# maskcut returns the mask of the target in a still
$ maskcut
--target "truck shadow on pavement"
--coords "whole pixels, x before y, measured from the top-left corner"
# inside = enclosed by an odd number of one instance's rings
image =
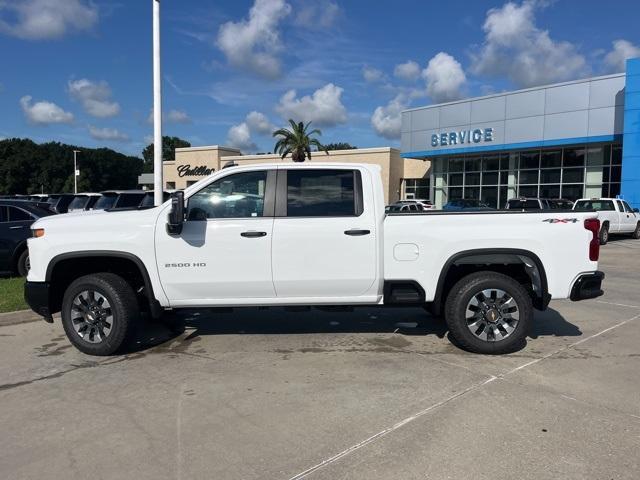
[[[230,335],[326,334],[347,333],[377,333],[410,337],[434,335],[441,339],[447,337],[455,346],[455,342],[448,334],[448,328],[443,318],[430,316],[422,308],[382,308],[360,307],[348,312],[330,312],[312,309],[305,311],[291,311],[275,307],[267,309],[249,308],[197,310],[180,310],[166,313],[160,321],[144,320],[126,353],[140,352],[162,345],[171,345],[170,349],[180,350],[205,336]],[[549,309],[544,312],[536,312],[529,338],[536,339],[547,336],[570,337],[582,335],[581,329],[569,322],[557,310]],[[526,346],[526,340],[522,345],[518,345],[513,351],[518,351]]]

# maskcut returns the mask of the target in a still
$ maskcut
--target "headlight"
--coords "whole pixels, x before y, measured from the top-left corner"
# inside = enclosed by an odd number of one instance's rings
[[[35,238],[43,237],[45,234],[45,230],[41,228],[39,229],[33,229],[32,231],[34,239]]]

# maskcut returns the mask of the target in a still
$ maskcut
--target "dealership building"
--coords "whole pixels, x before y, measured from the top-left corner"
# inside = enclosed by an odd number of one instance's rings
[[[519,196],[575,199],[583,197],[622,197],[635,207],[640,207],[640,59],[627,60],[626,73],[592,78],[504,93],[408,110],[402,113],[401,154],[403,158],[432,160],[432,167],[429,175],[430,197],[438,207],[453,199],[478,199],[494,207],[503,206],[507,199]]]

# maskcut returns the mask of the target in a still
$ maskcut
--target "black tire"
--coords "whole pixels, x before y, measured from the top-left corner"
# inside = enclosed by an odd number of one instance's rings
[[[640,239],[640,222],[638,222],[636,228],[632,234],[632,238],[635,239]]]
[[[62,323],[66,334],[71,343],[82,352],[91,355],[103,356],[110,355],[118,351],[129,339],[139,318],[139,306],[134,292],[130,285],[120,276],[110,273],[97,273],[78,278],[69,286],[65,292],[62,305]],[[78,318],[74,322],[72,307],[74,300],[85,291],[92,291],[96,294],[105,298],[109,305],[110,319],[110,330],[106,336],[99,341],[93,343],[84,339],[74,326],[78,324]],[[79,319],[81,315],[76,315]]]
[[[516,350],[524,344],[533,319],[533,307],[531,297],[521,284],[507,275],[489,271],[482,271],[465,276],[454,285],[450,291],[445,304],[445,318],[451,335],[456,344],[462,348],[471,352],[485,354],[499,354],[508,353]],[[467,320],[467,308],[471,301],[486,290],[503,290],[515,303],[519,317],[512,331],[500,339],[483,339],[474,334],[468,325],[473,320]],[[491,297],[486,299],[491,302]],[[501,329],[497,324],[492,324]],[[501,330],[499,335],[503,335]]]
[[[16,271],[19,276],[24,277],[28,276],[29,268],[29,253],[26,248],[20,255],[16,263]]]
[[[606,245],[608,241],[609,235],[609,228],[608,224],[606,224],[601,227],[599,234],[599,241],[600,245]]]

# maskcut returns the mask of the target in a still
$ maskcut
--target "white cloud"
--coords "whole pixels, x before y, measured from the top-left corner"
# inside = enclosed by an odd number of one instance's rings
[[[624,72],[626,69],[626,60],[630,58],[640,57],[640,47],[635,45],[628,41],[623,39],[617,39],[612,44],[612,50],[606,54],[604,61],[608,70],[614,72]]]
[[[341,13],[341,9],[335,2],[328,0],[304,0],[297,9],[296,20],[296,25],[314,29],[322,29],[330,27],[335,23]]]
[[[345,123],[347,119],[347,111],[341,100],[343,89],[331,83],[330,83],[317,90],[310,97],[309,95],[298,98],[295,90],[290,90],[282,96],[279,103],[276,107],[276,111],[285,119],[292,119],[297,122],[314,122],[315,126],[334,126],[338,124]]]
[[[163,121],[167,123],[180,124],[188,124],[192,122],[191,118],[189,116],[185,111],[181,110],[171,109],[167,113],[163,112]],[[151,108],[149,114],[147,118],[147,123],[152,124],[154,120],[153,115],[153,108]]]
[[[107,140],[112,141],[125,142],[129,141],[129,136],[115,129],[104,127],[106,128],[101,128],[88,125],[89,132],[92,138],[99,140]]]
[[[74,118],[73,114],[65,111],[60,107],[54,103],[46,101],[40,101],[32,104],[32,96],[23,96],[20,100],[20,104],[27,120],[34,124],[44,125],[58,123],[71,123]]]
[[[427,67],[423,72],[423,76],[427,83],[427,93],[434,102],[438,103],[456,100],[461,98],[466,82],[466,76],[459,62],[455,60],[452,56],[444,52],[438,52],[428,63]]]
[[[371,67],[365,66],[362,71],[363,77],[367,83],[374,83],[382,81],[384,78],[383,72],[378,69]]]
[[[78,80],[70,80],[68,83],[68,90],[71,97],[75,100],[80,102],[87,113],[95,117],[100,118],[112,117],[116,115],[120,112],[120,104],[111,100],[112,93],[108,83],[104,81],[96,82],[83,78]]]
[[[180,110],[174,110],[169,111],[166,115],[166,121],[170,123],[182,124],[186,124],[191,123],[191,119],[188,114],[184,111]]]
[[[96,23],[98,19],[98,7],[92,2],[86,2],[82,0],[19,0],[17,1],[0,1],[0,32],[23,39],[34,40],[60,38],[70,31],[90,30]]]
[[[265,115],[260,112],[252,111],[247,116],[245,121],[251,131],[259,134],[266,135],[270,135],[276,128],[268,119]]]
[[[251,111],[246,117],[244,121],[239,124],[232,126],[229,130],[227,136],[227,144],[243,151],[254,151],[258,148],[251,137],[252,134],[265,135],[270,135],[276,128],[263,113],[256,111]]]
[[[535,23],[535,8],[543,3],[530,0],[525,0],[520,4],[509,2],[498,8],[489,9],[483,28],[485,32],[485,40],[479,53],[473,56],[472,72],[475,74],[496,77],[506,76],[519,87],[527,87],[568,80],[587,74],[588,70],[585,59],[570,42],[552,40],[548,31],[539,29]]]
[[[418,63],[414,61],[410,60],[406,62],[396,65],[394,71],[394,75],[397,77],[407,81],[413,81],[417,80],[420,76],[421,71]]]
[[[249,127],[245,121],[241,123],[233,126],[229,129],[227,137],[227,142],[229,146],[245,151],[255,151],[257,147],[251,138],[251,133]]]
[[[376,108],[371,118],[371,122],[372,126],[378,135],[388,139],[396,139],[400,138],[401,128],[401,112],[407,108],[407,103],[404,95],[398,95],[385,106],[380,106]]]
[[[278,77],[281,72],[281,63],[277,55],[281,51],[282,46],[278,29],[280,21],[292,11],[290,5],[283,0],[256,0],[249,12],[249,18],[236,22],[227,22],[220,27],[216,43],[228,59],[229,63],[237,67],[247,69],[259,75],[270,78]]]

